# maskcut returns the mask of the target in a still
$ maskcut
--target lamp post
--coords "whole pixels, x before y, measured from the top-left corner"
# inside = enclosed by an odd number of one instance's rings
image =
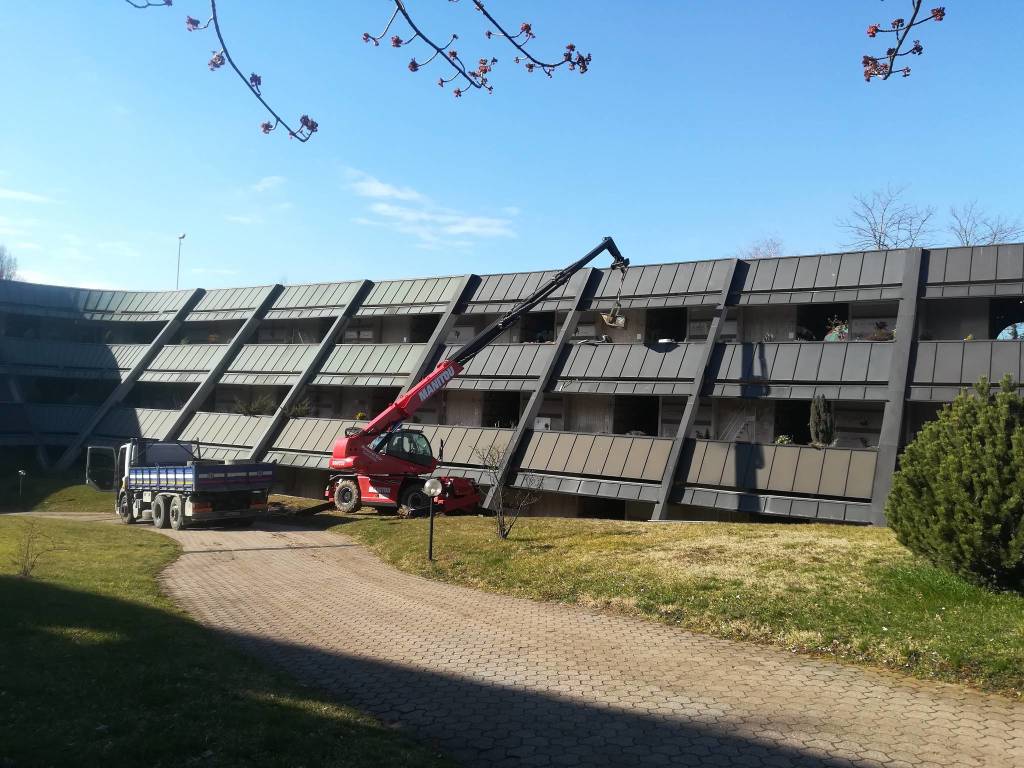
[[[186,233],[182,233],[178,235],[178,245],[177,262],[176,277],[175,290],[178,290],[180,277],[180,265],[182,242],[186,238]]]
[[[434,499],[442,493],[443,489],[441,481],[435,478],[431,478],[424,483],[424,492],[430,497],[429,508],[428,558],[429,561],[433,561],[433,544],[434,522]]]
[[[23,511],[25,511],[22,499],[23,483],[25,477],[27,473],[24,469],[18,469],[19,481],[19,508]]]

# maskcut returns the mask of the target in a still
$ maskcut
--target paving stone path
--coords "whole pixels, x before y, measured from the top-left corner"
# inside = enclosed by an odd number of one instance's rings
[[[291,674],[440,748],[466,766],[919,766],[923,768],[1024,766],[1024,704],[951,686],[906,680],[893,675],[796,656],[780,650],[710,638],[635,619],[612,616],[573,607],[498,596],[409,576],[384,564],[367,550],[338,534],[266,524],[250,530],[195,530],[169,534],[182,543],[185,554],[162,575],[164,589],[203,624],[228,634],[249,651],[288,670]]]

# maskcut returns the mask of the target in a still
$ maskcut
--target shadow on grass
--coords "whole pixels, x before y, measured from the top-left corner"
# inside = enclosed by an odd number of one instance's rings
[[[130,602],[69,589],[40,581],[0,576],[0,766],[63,765],[274,765],[431,766],[447,764],[432,753],[364,717],[335,707],[321,694],[286,683],[183,616]]]
[[[183,617],[119,600],[32,581],[0,577],[0,604],[8,628],[0,635],[0,694],[8,712],[0,721],[0,764],[29,765],[129,764],[418,766],[436,764],[427,752],[364,719],[341,720],[324,714],[324,697],[298,688],[287,696],[261,666],[245,660]],[[292,673],[299,679],[440,749],[469,766],[557,765],[618,766],[672,765],[677,766],[731,765],[840,766],[848,762],[750,740],[714,722],[669,720],[633,711],[620,711],[533,691],[345,654],[255,637],[223,633],[229,642]],[[515,654],[495,647],[495,657],[514,668]]]

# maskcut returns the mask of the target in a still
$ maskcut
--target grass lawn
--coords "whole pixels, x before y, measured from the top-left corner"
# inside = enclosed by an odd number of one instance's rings
[[[47,472],[27,466],[28,475],[24,479],[20,500],[16,468],[4,466],[6,471],[0,477],[0,512],[27,511],[73,513],[99,513],[113,515],[114,495],[98,491],[83,483],[84,470],[79,468],[64,472]]]
[[[159,593],[155,579],[160,569],[177,556],[178,546],[169,539],[137,528],[7,516],[0,525],[0,766],[92,765],[201,766],[267,766],[446,766],[446,761],[368,718],[266,669],[189,619]],[[14,577],[17,546],[30,524],[62,550],[43,555],[31,579]]]
[[[372,547],[382,558],[405,571],[505,594],[571,603],[637,615],[712,635],[772,644],[796,651],[882,666],[921,677],[955,681],[1024,698],[1024,596],[989,592],[934,568],[911,555],[887,529],[817,525],[657,524],[584,520],[522,519],[507,542],[496,540],[493,520],[479,517],[438,518],[434,565],[426,562],[426,520],[348,519],[336,529]]]

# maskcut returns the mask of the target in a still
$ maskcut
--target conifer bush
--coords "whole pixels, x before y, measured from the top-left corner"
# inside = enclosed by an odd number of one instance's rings
[[[1001,588],[1021,589],[1024,584],[1024,402],[1010,376],[1005,376],[994,393],[985,378],[979,381],[972,392],[962,391],[951,404],[943,407],[937,419],[926,424],[904,451],[886,506],[887,519],[901,543],[935,564],[975,582]]]

